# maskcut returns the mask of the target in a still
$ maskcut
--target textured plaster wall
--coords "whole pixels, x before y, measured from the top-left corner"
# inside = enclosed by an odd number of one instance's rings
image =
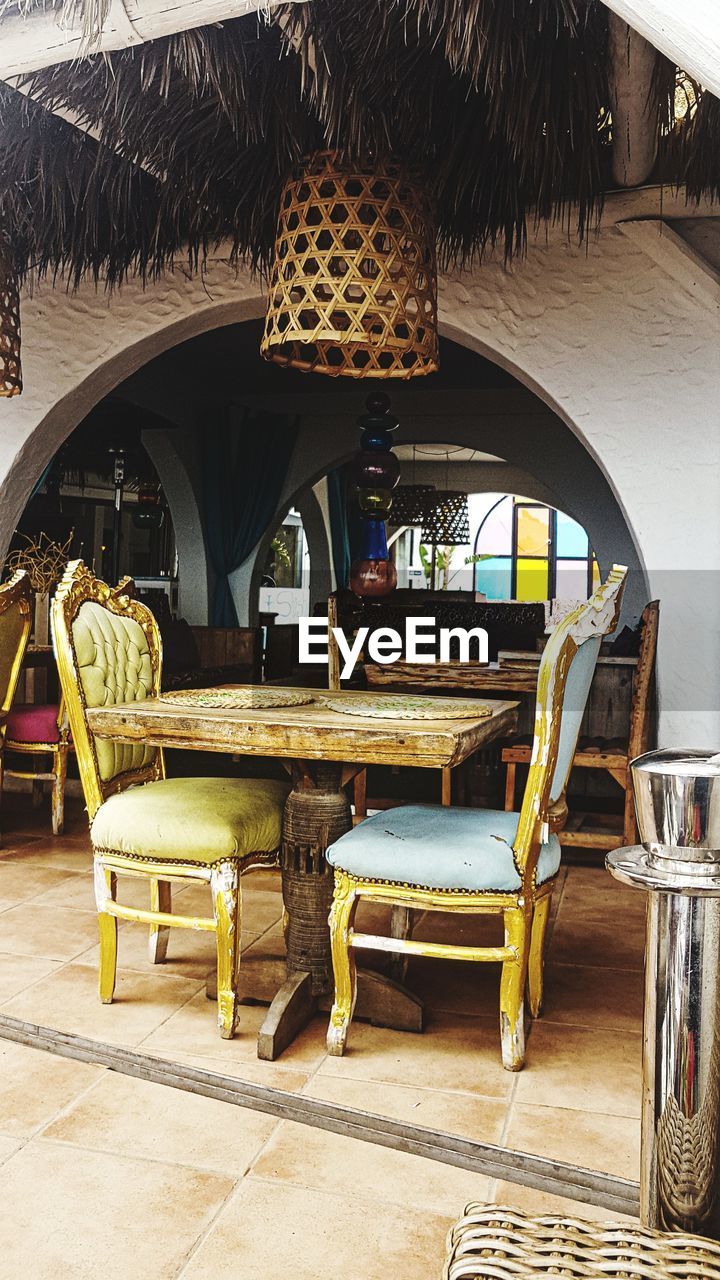
[[[496,262],[440,282],[440,314],[443,333],[501,363],[532,389],[573,429],[605,472],[630,526],[652,590],[663,600],[659,661],[662,741],[720,746],[720,429],[720,288],[688,273],[669,272],[611,221],[633,209],[628,201],[607,213],[604,233],[585,248],[576,248],[558,231],[530,247],[527,258],[508,273]],[[23,351],[26,393],[0,405],[0,548],[5,547],[36,478],[57,447],[95,402],[154,355],[203,330],[261,315],[262,301],[258,284],[217,260],[201,282],[180,272],[144,290],[133,282],[111,298],[86,286],[75,296],[44,285],[23,301]]]

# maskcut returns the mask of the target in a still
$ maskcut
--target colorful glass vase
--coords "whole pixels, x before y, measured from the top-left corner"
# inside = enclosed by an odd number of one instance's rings
[[[357,420],[361,429],[360,450],[353,460],[351,474],[357,489],[358,503],[362,517],[359,558],[351,565],[349,586],[355,594],[364,597],[381,597],[390,593],[398,583],[395,564],[389,559],[385,521],[392,507],[392,489],[397,485],[400,475],[400,463],[391,450],[392,434],[399,422],[390,414],[390,401],[386,394],[378,392],[370,395],[366,402],[367,412]]]

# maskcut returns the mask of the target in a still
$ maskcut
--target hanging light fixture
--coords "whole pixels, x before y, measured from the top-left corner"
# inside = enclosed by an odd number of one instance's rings
[[[20,305],[17,279],[13,269],[10,250],[0,236],[0,397],[10,397],[22,393]]]
[[[422,530],[422,541],[436,546],[454,546],[470,544],[470,531],[468,497],[467,493],[458,491],[443,491],[436,495],[433,509],[427,513]]]
[[[434,227],[429,201],[419,185],[396,163],[350,164],[337,152],[316,152],[306,160],[302,173],[287,183],[281,199],[275,253],[261,353],[268,360],[303,371],[358,378],[405,379],[434,372],[438,369],[437,288]]]
[[[438,495],[434,485],[428,484],[409,484],[398,486],[393,495],[392,516],[392,524],[397,527],[403,526],[418,527],[423,526],[433,511],[438,499]]]

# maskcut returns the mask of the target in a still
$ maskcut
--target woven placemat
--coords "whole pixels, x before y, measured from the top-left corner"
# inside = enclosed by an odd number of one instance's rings
[[[211,689],[183,690],[164,693],[160,696],[162,701],[191,706],[226,709],[265,709],[300,706],[313,703],[313,696],[307,692],[278,689],[251,688],[247,689]]]
[[[372,696],[348,699],[322,698],[327,707],[342,714],[366,718],[415,720],[435,720],[478,719],[492,714],[492,707],[480,701],[416,695],[384,694],[376,697]]]

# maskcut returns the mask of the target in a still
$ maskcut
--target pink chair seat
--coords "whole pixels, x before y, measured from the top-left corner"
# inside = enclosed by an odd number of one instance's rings
[[[6,734],[6,741],[11,742],[38,744],[53,744],[58,742],[60,737],[57,722],[59,708],[57,704],[19,704],[12,707],[8,716]]]

